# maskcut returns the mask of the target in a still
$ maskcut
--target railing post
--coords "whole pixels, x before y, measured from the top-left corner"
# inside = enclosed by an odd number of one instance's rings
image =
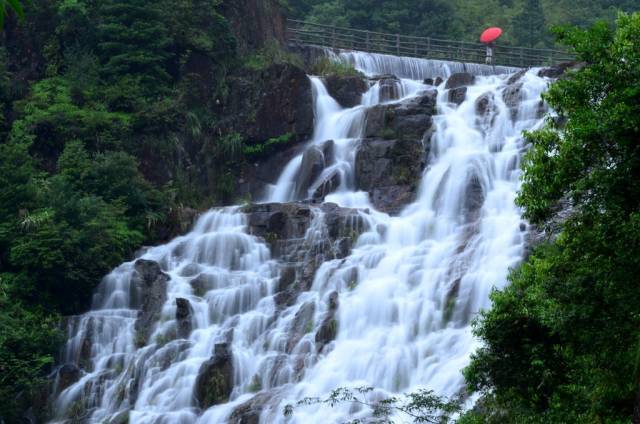
[[[430,56],[431,44],[431,40],[429,36],[427,39],[427,46],[426,57],[428,58]]]
[[[524,61],[524,51],[523,47],[520,47],[520,60],[521,66],[525,67],[524,66],[525,64]]]
[[[368,29],[366,32],[366,50],[367,52],[370,51],[370,32]]]
[[[417,57],[418,55],[418,42],[416,38],[414,41],[414,56]]]
[[[336,49],[336,28],[334,27],[332,27],[332,48]]]
[[[400,54],[400,34],[396,34],[396,50],[398,57]]]

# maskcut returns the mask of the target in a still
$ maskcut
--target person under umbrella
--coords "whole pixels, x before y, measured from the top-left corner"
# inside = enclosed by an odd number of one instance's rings
[[[497,27],[492,27],[487,29],[481,34],[480,41],[486,44],[486,58],[485,60],[486,64],[493,65],[493,56],[495,46],[494,42],[502,33],[502,29]]]

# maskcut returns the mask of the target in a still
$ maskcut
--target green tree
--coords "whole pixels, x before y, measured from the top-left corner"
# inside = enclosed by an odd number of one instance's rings
[[[513,34],[516,45],[531,47],[540,47],[547,44],[547,26],[541,0],[526,0],[520,13],[515,16],[513,20]]]
[[[638,396],[640,392],[640,293],[637,276],[640,272],[640,99],[640,13],[619,15],[615,32],[602,22],[589,30],[565,29],[558,31],[559,38],[573,48],[586,67],[554,83],[544,97],[560,117],[549,121],[545,128],[526,135],[532,146],[525,159],[523,185],[518,201],[531,221],[543,227],[552,221],[559,207],[570,207],[571,214],[555,241],[537,249],[527,262],[511,275],[512,284],[503,291],[492,293],[493,309],[482,314],[475,331],[486,344],[475,354],[466,374],[470,388],[484,393],[496,412],[507,411],[515,422],[628,422],[631,418],[640,419]]]
[[[141,0],[107,0],[102,2],[99,10],[100,20],[98,27],[98,50],[101,61],[101,74],[107,83],[119,84],[123,91],[138,96],[151,96],[166,93],[167,85],[171,78],[167,70],[169,55],[167,49],[171,42],[163,18],[163,13],[158,2],[148,2]]]

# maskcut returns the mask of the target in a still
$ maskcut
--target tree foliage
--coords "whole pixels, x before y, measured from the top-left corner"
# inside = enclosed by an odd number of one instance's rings
[[[466,373],[471,389],[483,392],[496,411],[509,414],[513,422],[627,422],[640,418],[637,399],[640,392],[640,293],[637,276],[640,272],[640,71],[640,13],[618,16],[615,32],[602,23],[588,30],[566,29],[558,31],[560,39],[572,47],[587,66],[554,83],[544,97],[558,114],[544,129],[527,134],[532,146],[524,162],[524,182],[518,201],[528,218],[542,227],[552,222],[559,206],[572,211],[556,240],[537,249],[531,258],[511,275],[511,285],[503,291],[492,293],[493,309],[483,313],[475,332],[486,344],[475,355]]]
[[[477,41],[482,30],[490,26],[501,26],[504,30],[500,43],[537,47],[553,46],[553,40],[547,28],[552,25],[567,24],[588,26],[598,19],[605,19],[612,24],[618,11],[634,11],[640,9],[640,0],[522,0],[420,0],[416,1],[404,0],[399,1],[383,0],[287,0],[290,15],[297,18],[330,25],[346,26],[370,30],[438,38],[461,39],[468,41]]]
[[[215,112],[209,103],[223,86],[226,71],[236,59],[234,41],[227,20],[218,13],[219,0],[184,0],[169,2],[66,0],[32,0],[20,25],[8,19],[1,35],[0,68],[0,396],[17,402],[0,402],[0,422],[17,422],[48,371],[58,348],[58,316],[81,313],[90,306],[92,292],[106,272],[130,257],[144,242],[152,243],[167,235],[163,227],[185,199],[182,183],[167,163],[183,158],[183,144],[202,142],[208,128],[195,135],[188,129],[189,116],[199,116],[200,122],[215,122]],[[195,190],[190,190],[192,205],[214,200]],[[0,2],[0,12],[4,13],[8,6],[21,5],[17,1]]]

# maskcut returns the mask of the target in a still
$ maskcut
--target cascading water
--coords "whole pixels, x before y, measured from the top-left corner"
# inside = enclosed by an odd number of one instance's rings
[[[342,53],[344,57],[366,74],[402,73],[392,96],[383,93],[381,81],[375,82],[357,107],[343,110],[329,94],[320,78],[311,77],[314,92],[316,120],[314,136],[306,148],[322,150],[327,140],[334,140],[333,152],[320,176],[303,188],[296,186],[304,155],[292,159],[265,200],[277,203],[312,198],[322,182],[337,174],[336,184],[323,200],[358,209],[363,226],[350,253],[345,258],[325,260],[318,269],[309,288],[283,308],[274,298],[282,268],[265,241],[248,233],[247,216],[236,208],[213,210],[200,217],[191,233],[143,253],[141,262],[124,263],[105,278],[95,296],[92,312],[69,319],[65,362],[79,365],[85,371],[78,381],[59,391],[53,407],[55,423],[77,418],[87,422],[134,423],[221,423],[230,421],[234,410],[259,392],[264,394],[259,416],[262,423],[329,423],[365,417],[371,412],[348,405],[296,407],[293,417],[284,418],[283,406],[308,396],[323,396],[337,387],[375,386],[374,397],[426,388],[443,395],[455,395],[463,388],[462,370],[477,345],[470,332],[470,320],[480,309],[488,307],[491,287],[504,287],[509,268],[520,262],[525,246],[525,224],[513,202],[519,185],[519,159],[525,147],[520,132],[541,124],[540,95],[548,83],[531,71],[521,77],[520,101],[516,108],[501,99],[509,76],[478,76],[461,105],[450,104],[443,83],[436,88],[422,84],[422,78],[447,77],[452,70],[439,63],[366,54]],[[355,154],[362,137],[368,108],[380,103],[400,102],[437,88],[437,115],[433,117],[435,133],[424,142],[430,153],[415,199],[396,217],[374,210],[366,192],[357,190],[354,176]],[[214,353],[232,358],[232,389],[228,401],[202,411],[195,399],[199,372]],[[313,246],[328,237],[323,208],[312,205],[313,219],[302,239],[305,260],[312,260]],[[314,337],[330,308],[334,308],[335,339],[322,347]],[[160,305],[143,341],[136,323],[139,308],[148,309],[154,301]],[[140,280],[145,275],[160,281],[161,292],[140,293]],[[157,262],[162,270],[141,269],[147,260]],[[485,113],[478,113],[479,101],[484,100]],[[300,327],[300,316],[308,317],[303,331]]]

